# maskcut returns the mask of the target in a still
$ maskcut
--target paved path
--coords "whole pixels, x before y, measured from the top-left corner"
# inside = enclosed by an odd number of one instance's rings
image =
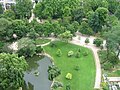
[[[90,42],[91,43],[86,45],[84,42],[87,37],[85,36],[80,36],[81,40],[78,39],[79,36],[75,36],[77,37],[73,37],[73,40],[69,43],[71,43],[85,47],[91,49],[93,52],[95,59],[96,71],[96,75],[94,88],[96,89],[100,89],[101,77],[101,67],[99,57],[97,53],[99,49],[100,48],[98,48],[93,45],[93,39],[94,41],[95,37],[89,37]]]

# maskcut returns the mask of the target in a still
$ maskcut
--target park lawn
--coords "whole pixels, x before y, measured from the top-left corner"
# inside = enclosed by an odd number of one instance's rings
[[[57,80],[63,83],[64,87],[62,88],[56,89],[59,90],[66,90],[65,88],[67,84],[70,84],[71,88],[71,90],[93,90],[94,86],[95,78],[95,69],[96,71],[95,66],[94,59],[92,51],[86,48],[71,44],[63,42],[57,41],[56,42],[56,47],[50,47],[50,45],[44,47],[44,48],[46,52],[47,53],[51,55],[54,59],[53,62],[54,60],[55,65],[57,65],[61,70],[61,75],[56,78],[56,80]],[[71,50],[75,52],[79,49],[77,48],[81,48],[81,51],[80,58],[75,58],[75,56],[69,57],[67,57],[67,52]],[[71,73],[72,75],[72,80],[67,80],[65,77],[67,73]],[[61,49],[62,52],[62,56],[60,57],[56,56],[56,53],[58,49]],[[89,53],[88,56],[83,56],[83,52],[84,52],[87,51]],[[80,68],[80,70],[78,71],[74,70],[75,66],[79,66]]]
[[[50,42],[52,40],[48,39],[44,39],[38,38],[35,40],[36,45],[44,44]]]

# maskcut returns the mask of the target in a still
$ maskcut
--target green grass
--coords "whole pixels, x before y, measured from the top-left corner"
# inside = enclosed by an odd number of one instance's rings
[[[50,42],[52,40],[48,39],[43,39],[37,38],[35,41],[36,45],[44,44]]]
[[[61,73],[63,73],[55,79],[63,83],[64,87],[62,88],[56,89],[59,90],[66,90],[65,87],[68,84],[72,85],[71,86],[71,90],[93,90],[94,86],[95,76],[95,66],[94,59],[92,51],[86,48],[71,44],[58,41],[56,43],[56,47],[50,47],[50,45],[44,47],[46,52],[51,55],[54,59],[55,66],[56,65],[61,69]],[[71,50],[75,52],[74,53],[79,49],[77,48],[81,48],[81,51],[80,58],[75,58],[75,56],[69,57],[67,57],[67,52]],[[73,77],[72,76],[72,80],[67,80],[65,77],[67,73],[71,73]],[[56,53],[58,49],[61,49],[62,53],[62,56],[60,57],[57,56]],[[87,51],[89,53],[88,56],[83,56],[83,52],[84,52]],[[79,66],[80,68],[80,70],[78,71],[74,70],[75,66]]]

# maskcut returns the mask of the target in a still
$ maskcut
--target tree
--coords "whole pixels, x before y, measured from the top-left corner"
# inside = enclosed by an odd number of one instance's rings
[[[54,81],[52,80],[61,74],[61,70],[56,66],[52,65],[53,66],[49,66],[48,69],[48,79],[52,81]]]
[[[37,37],[39,37],[39,34],[35,32],[36,31],[32,28],[28,34],[29,38],[35,40],[36,40]]]
[[[22,38],[23,36],[27,36],[26,35],[29,31],[29,29],[26,24],[23,20],[16,20],[12,21],[12,24],[8,27],[7,34],[6,36],[10,38],[11,39],[13,39],[13,34],[16,34],[18,39]]]
[[[24,83],[24,78],[23,80],[24,75],[24,71],[25,71],[27,67],[27,63],[24,58],[25,57],[17,57],[19,56],[15,54],[11,54],[1,53],[0,56],[0,88],[3,90],[5,90],[11,87],[17,89],[23,85]]]
[[[31,16],[31,11],[33,7],[32,2],[31,0],[16,0],[16,11],[17,17],[23,19],[23,18],[27,18]]]
[[[44,0],[41,2],[37,3],[37,4],[34,10],[35,16],[39,18],[40,19],[45,19],[50,17],[53,18],[61,18],[70,16],[72,11],[79,7],[80,3],[78,2],[81,0]]]
[[[103,44],[103,40],[98,38],[96,39],[94,39],[93,44],[94,44],[98,47],[102,46],[100,45]]]
[[[95,33],[97,33],[102,30],[102,26],[104,26],[105,25],[107,21],[106,20],[108,16],[108,10],[106,8],[100,7],[97,9],[95,10],[97,11],[89,13],[88,18],[88,23],[91,28],[92,28]]]
[[[107,0],[109,4],[108,5],[108,9],[110,12],[110,13],[114,14],[116,10],[119,5],[119,1],[117,0]]]
[[[108,8],[108,2],[105,0],[88,0],[88,2],[90,5],[90,6],[94,12],[97,8],[101,7]]]
[[[89,27],[88,23],[86,23],[85,21],[81,23],[81,26],[79,31],[83,34],[90,35],[94,34],[93,33],[92,29]]]
[[[0,14],[3,14],[3,10],[4,11],[1,3],[0,6]]]
[[[105,37],[107,44],[106,42],[107,46],[107,50],[113,51],[118,53],[116,54],[117,56],[118,57],[120,53],[120,26],[118,22],[118,25],[112,27],[112,30],[106,33],[105,33],[104,37]]]
[[[10,24],[11,26],[11,22],[8,20],[4,18],[0,18],[0,23],[1,21],[0,26],[0,37],[3,38],[6,36],[7,29]]]
[[[18,54],[19,56],[32,57],[35,53],[36,55],[36,49],[35,42],[33,40],[26,38],[21,38],[23,39],[19,39],[21,40],[17,42],[19,42],[18,47]]]
[[[118,22],[119,22],[117,17],[114,15],[109,15],[106,20],[107,22],[106,21],[106,25],[109,31],[110,30],[111,30],[112,27],[118,24]]]
[[[77,21],[77,22],[81,23],[83,19],[86,15],[85,13],[86,13],[83,7],[79,7],[81,8],[76,9],[72,12],[72,16],[73,20]]]
[[[115,15],[120,21],[120,5],[119,5],[116,10]]]
[[[4,11],[4,14],[3,14],[5,18],[9,18],[13,20],[15,19],[15,15],[14,11],[13,11],[11,9]]]
[[[72,35],[73,36],[70,31],[67,31],[59,35],[60,39],[61,39],[67,42],[71,39],[72,39]]]
[[[71,9],[69,7],[65,6],[65,8],[63,10],[63,17],[67,17],[71,15]]]

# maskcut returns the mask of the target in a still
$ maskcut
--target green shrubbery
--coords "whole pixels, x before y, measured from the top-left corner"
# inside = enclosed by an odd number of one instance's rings
[[[71,80],[72,78],[72,74],[71,73],[67,73],[66,78],[66,79]]]
[[[60,87],[63,87],[63,84],[61,82],[55,81],[52,86],[53,89],[56,89]]]
[[[48,69],[48,79],[52,81],[52,80],[61,74],[61,70],[56,66],[52,65],[53,66],[49,66]]]
[[[73,51],[69,51],[67,56],[70,57],[74,55],[74,52]]]
[[[62,54],[61,50],[59,48],[56,53],[56,55],[60,57]]]

